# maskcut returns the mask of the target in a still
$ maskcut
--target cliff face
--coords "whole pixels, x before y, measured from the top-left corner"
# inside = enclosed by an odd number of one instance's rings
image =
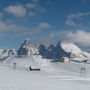
[[[78,48],[75,44],[69,43],[62,43],[58,42],[55,47],[53,44],[52,46],[52,44],[46,49],[44,45],[43,44],[43,48],[40,48],[40,51],[43,51],[39,53],[45,58],[52,59],[56,59],[62,57],[76,58],[81,58],[86,57],[79,47]]]
[[[25,40],[18,50],[17,53],[19,55],[30,55],[39,54],[38,50],[35,45],[34,45],[29,41],[31,40]]]

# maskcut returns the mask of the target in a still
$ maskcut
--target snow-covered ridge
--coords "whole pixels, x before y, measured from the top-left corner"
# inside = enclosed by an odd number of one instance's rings
[[[1,47],[0,52],[0,60],[3,60],[12,55],[16,55],[17,53],[15,49],[3,49],[5,48],[2,49]]]
[[[70,52],[71,53],[71,57],[74,57],[83,58],[88,56],[76,45],[72,43],[61,43],[61,47],[66,51],[64,52]]]
[[[67,52],[68,52],[77,53],[75,54],[82,52],[80,48],[74,44],[72,43],[61,43],[62,48]]]

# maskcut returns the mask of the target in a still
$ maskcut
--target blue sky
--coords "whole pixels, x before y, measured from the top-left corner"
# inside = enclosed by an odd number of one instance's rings
[[[90,45],[90,0],[0,0],[0,47],[3,48],[3,47],[8,48],[18,48],[20,44],[21,44],[23,40],[28,38],[36,40],[53,40],[58,41],[58,40],[67,42],[71,42],[83,47],[89,47]]]

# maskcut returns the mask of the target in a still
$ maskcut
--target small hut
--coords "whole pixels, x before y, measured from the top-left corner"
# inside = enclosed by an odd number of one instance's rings
[[[66,63],[70,61],[71,60],[67,57],[62,57],[58,59],[60,62],[66,62]]]

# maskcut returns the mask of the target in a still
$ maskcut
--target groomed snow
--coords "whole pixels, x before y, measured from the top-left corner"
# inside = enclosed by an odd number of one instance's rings
[[[89,71],[90,66],[89,64],[85,65],[87,64],[72,63],[74,62],[69,63],[53,62],[50,61],[52,60],[42,59],[42,57],[38,56],[27,57],[23,57],[19,58],[14,56],[14,57],[9,58],[6,62],[0,63],[0,90],[89,90],[90,88],[90,69]],[[80,77],[80,69],[83,65],[86,68],[87,72],[86,71],[87,75],[86,78],[82,77]],[[33,68],[37,68],[36,67],[41,69],[41,71],[29,71],[28,66],[31,65],[32,65]],[[15,62],[17,63],[15,71],[13,68],[13,63]]]

